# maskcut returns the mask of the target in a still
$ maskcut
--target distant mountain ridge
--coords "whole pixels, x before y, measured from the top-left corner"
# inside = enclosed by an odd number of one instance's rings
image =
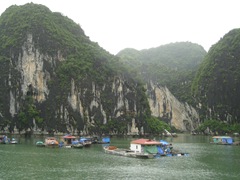
[[[116,55],[128,66],[131,71],[136,73],[139,79],[145,79],[145,81],[151,80],[156,83],[162,86],[167,86],[170,90],[176,97],[182,101],[191,101],[191,96],[190,98],[191,91],[190,87],[196,71],[198,67],[207,53],[202,46],[194,43],[188,42],[179,42],[175,43],[172,43],[160,46],[155,48],[147,49],[139,51],[134,49],[128,48],[121,51]]]

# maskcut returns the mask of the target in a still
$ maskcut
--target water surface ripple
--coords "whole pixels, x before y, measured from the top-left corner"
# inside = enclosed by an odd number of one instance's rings
[[[93,145],[89,148],[77,149],[51,148],[40,148],[35,146],[35,142],[39,139],[35,138],[26,139],[19,136],[20,144],[14,145],[6,145],[0,144],[0,179],[21,179],[25,180],[42,179],[92,179],[111,180],[120,179],[141,180],[145,179],[158,180],[187,180],[200,180],[216,179],[220,180],[231,179],[239,179],[240,175],[239,171],[240,163],[240,146],[229,146],[213,145],[209,143],[210,137],[204,136],[179,135],[179,137],[173,138],[165,138],[165,140],[173,143],[174,148],[191,154],[187,157],[162,157],[155,159],[139,159],[105,154],[102,149],[102,145]],[[133,139],[127,138],[111,138],[111,145],[121,146],[126,148],[129,147],[129,142]]]

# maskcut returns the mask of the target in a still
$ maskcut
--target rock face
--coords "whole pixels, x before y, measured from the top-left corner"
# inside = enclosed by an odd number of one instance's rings
[[[167,121],[173,126],[180,130],[185,131],[191,131],[198,127],[199,123],[199,116],[197,112],[194,108],[190,106],[186,103],[182,103],[177,100],[171,93],[168,89],[167,87],[163,87],[152,84],[154,83],[149,83],[148,88],[148,92],[147,90],[149,103],[151,109],[152,115],[156,117],[161,117],[161,118],[166,120]]]
[[[144,87],[126,68],[118,59],[100,47],[97,43],[91,42],[79,25],[74,22],[60,13],[54,13],[44,6],[30,3],[19,7],[15,5],[8,8],[0,17],[0,122],[0,131],[21,132],[28,131],[36,133],[40,132],[57,133],[87,134],[91,133],[94,134],[107,132],[122,134],[137,134],[146,127],[146,117],[150,117],[150,107],[154,116],[160,117],[177,128],[184,131],[194,129],[197,125],[198,119],[195,111],[186,104],[182,104],[176,100],[166,88],[159,87],[152,84],[148,85],[147,96],[146,96]]]
[[[35,122],[32,122],[34,131],[47,131],[51,130],[55,132],[70,132],[74,134],[80,133],[83,134],[88,134],[90,128],[96,127],[96,124],[105,124],[112,118],[125,119],[122,115],[122,111],[131,112],[139,112],[139,104],[137,101],[135,89],[130,88],[124,79],[117,77],[113,78],[110,83],[107,83],[102,86],[98,86],[95,82],[89,82],[84,85],[80,86],[76,83],[74,79],[71,80],[71,86],[69,91],[59,97],[66,100],[60,100],[58,105],[55,96],[59,96],[58,90],[50,87],[48,82],[53,80],[54,73],[56,67],[59,62],[64,60],[59,53],[53,57],[47,55],[41,54],[39,50],[35,48],[32,39],[33,34],[28,34],[26,42],[22,45],[22,51],[17,57],[12,56],[10,69],[14,69],[9,72],[9,97],[9,112],[12,118],[18,113],[20,109],[21,99],[24,99],[29,92],[33,95],[39,106],[46,123],[42,128],[38,127]],[[166,87],[162,87],[149,83],[147,86],[147,95],[151,111],[153,116],[160,117],[178,129],[184,131],[191,131],[199,125],[199,120],[198,113],[188,104],[179,102]],[[137,126],[139,120],[133,116],[128,125],[128,134],[138,134],[143,127]],[[16,71],[19,75],[18,82],[20,86],[14,87],[11,78]],[[106,95],[109,102],[107,104],[104,99]],[[45,111],[49,108],[49,112]]]
[[[62,90],[59,85],[55,76],[55,70],[61,61],[65,61],[60,52],[54,56],[41,53],[34,45],[32,34],[28,34],[26,42],[22,45],[20,54],[11,54],[9,66],[8,82],[5,88],[9,90],[9,96],[5,97],[8,102],[9,106],[4,108],[8,109],[10,116],[8,117],[13,123],[13,127],[6,126],[4,130],[17,131],[18,127],[16,127],[17,121],[15,123],[16,116],[20,111],[24,101],[30,93],[36,102],[37,106],[41,111],[41,116],[45,121],[43,126],[39,127],[38,126],[34,119],[28,123],[32,124],[31,130],[38,132],[40,131],[49,132],[69,132],[75,134],[88,134],[89,130],[106,123],[113,118],[116,118],[120,120],[124,119],[123,112],[137,112],[140,107],[139,103],[136,97],[138,97],[136,91],[133,86],[123,78],[119,77],[110,77],[106,79],[106,83],[100,86],[97,82],[87,80],[80,83],[77,83],[75,79],[71,79],[69,91]],[[137,127],[135,127],[135,118],[133,117],[129,123],[128,128],[129,132],[138,132]]]

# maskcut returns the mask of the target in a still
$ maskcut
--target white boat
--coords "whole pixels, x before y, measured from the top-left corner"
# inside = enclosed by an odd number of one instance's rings
[[[18,141],[14,138],[12,138],[9,143],[10,144],[18,144]]]

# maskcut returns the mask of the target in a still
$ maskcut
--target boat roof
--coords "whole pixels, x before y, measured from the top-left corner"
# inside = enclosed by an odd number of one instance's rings
[[[148,139],[136,139],[138,140],[134,140],[130,143],[133,144],[149,145],[159,145],[162,143],[154,140]]]
[[[161,144],[166,145],[170,144],[167,142],[168,141],[160,140]]]
[[[219,138],[217,139],[222,138],[226,138],[224,139],[228,138],[232,138],[231,139],[233,138],[229,136],[214,136],[211,138]]]
[[[66,135],[62,137],[65,139],[76,139],[76,137],[71,135]]]

